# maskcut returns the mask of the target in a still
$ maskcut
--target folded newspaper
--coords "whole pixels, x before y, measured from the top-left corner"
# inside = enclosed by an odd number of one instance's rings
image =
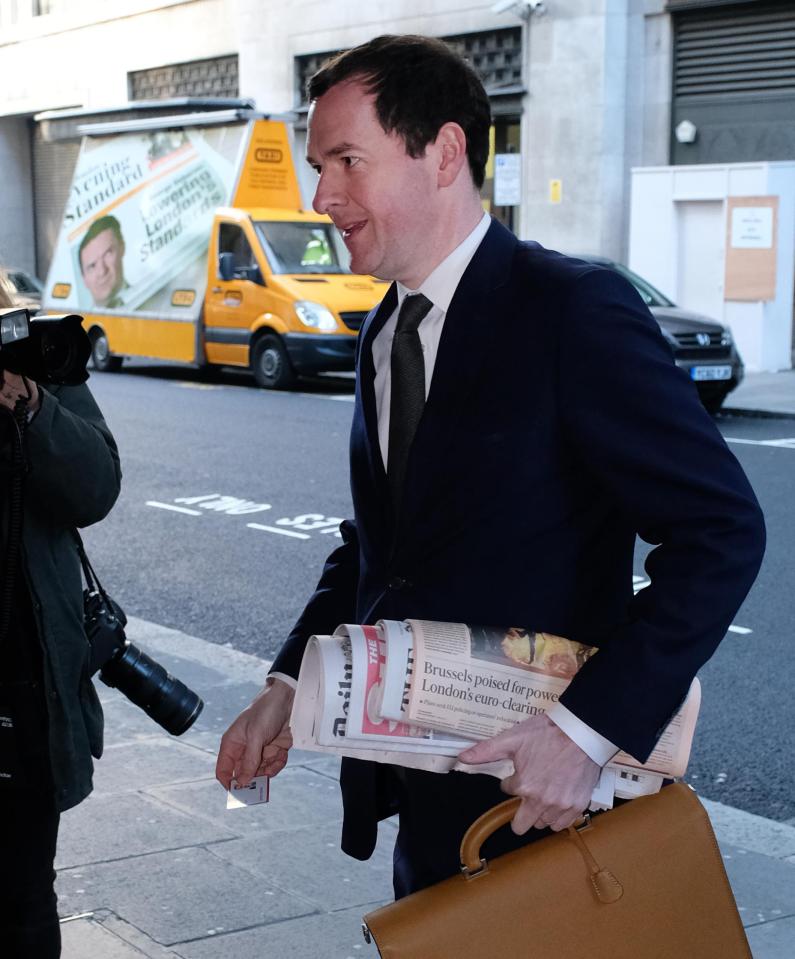
[[[586,660],[599,650],[554,635],[514,627],[502,628],[410,620],[404,622],[381,621],[374,626],[342,625],[330,636],[312,636],[302,660],[291,723],[295,747],[439,772],[454,770],[491,774],[503,779],[514,771],[510,760],[478,765],[459,763],[457,754],[476,741],[486,739],[531,716],[548,711]],[[614,796],[626,799],[659,791],[664,778],[682,777],[687,765],[700,704],[700,685],[695,678],[687,697],[663,733],[647,762],[642,764],[621,751],[605,767],[592,799],[592,808],[610,808]]]

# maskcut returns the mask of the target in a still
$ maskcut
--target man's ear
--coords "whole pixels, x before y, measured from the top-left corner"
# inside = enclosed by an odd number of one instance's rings
[[[462,169],[468,169],[467,147],[466,136],[461,126],[454,122],[447,122],[440,129],[434,144],[438,157],[437,176],[437,185],[441,187],[451,186],[461,173]]]

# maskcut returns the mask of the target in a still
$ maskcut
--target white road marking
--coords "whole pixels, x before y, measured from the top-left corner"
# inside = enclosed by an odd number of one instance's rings
[[[173,385],[179,388],[198,390],[217,390],[223,388],[218,385],[185,381],[178,381],[173,383]]]
[[[751,445],[758,445],[779,448],[784,448],[795,449],[795,437],[789,438],[774,439],[768,440],[757,440],[733,437],[724,437],[727,443],[731,443]]]
[[[728,631],[743,635],[751,634],[754,631],[752,629],[734,625],[730,625],[728,628]]]
[[[156,501],[146,501],[146,505],[157,508],[181,513],[189,515],[198,516],[202,515],[200,511]]]
[[[248,528],[270,532],[286,536],[305,540],[311,538],[308,534],[300,533],[285,529],[265,525],[254,523],[247,523]]]
[[[312,398],[348,402],[355,402],[355,394],[326,394],[302,392],[297,392],[292,395]]]

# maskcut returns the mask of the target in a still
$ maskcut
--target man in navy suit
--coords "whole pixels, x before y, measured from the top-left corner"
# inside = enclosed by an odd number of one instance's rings
[[[615,273],[520,241],[484,213],[479,196],[488,152],[490,105],[476,74],[440,41],[407,36],[378,38],[332,60],[311,79],[307,157],[320,176],[313,206],[333,219],[350,251],[353,271],[394,281],[381,306],[369,316],[360,334],[356,399],[351,439],[351,480],[355,519],[342,524],[343,543],[329,558],[317,589],[277,657],[264,689],[225,733],[216,770],[221,783],[279,772],[288,758],[290,708],[303,650],[309,635],[330,633],[339,623],[406,618],[524,626],[598,646],[554,708],[462,753],[467,764],[510,757],[516,773],[501,784],[488,775],[442,774],[343,760],[344,850],[359,858],[370,857],[379,819],[398,811],[400,826],[395,853],[395,893],[400,896],[456,872],[461,834],[476,816],[509,793],[523,798],[509,834],[494,836],[490,855],[570,825],[586,807],[602,766],[620,747],[643,761],[684,697],[696,672],[714,651],[756,576],[764,548],[764,521],[749,485],[634,289]],[[633,551],[636,534],[655,546],[646,563],[651,584],[633,597]]]

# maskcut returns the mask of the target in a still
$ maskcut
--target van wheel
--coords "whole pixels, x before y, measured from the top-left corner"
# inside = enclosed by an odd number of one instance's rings
[[[112,372],[117,371],[122,367],[123,357],[111,354],[107,337],[103,330],[97,329],[91,334],[91,356],[94,369],[100,372]]]
[[[277,335],[270,334],[263,337],[254,345],[251,363],[252,372],[257,383],[261,388],[280,390],[288,389],[295,381],[296,377],[285,348],[281,340]]]

